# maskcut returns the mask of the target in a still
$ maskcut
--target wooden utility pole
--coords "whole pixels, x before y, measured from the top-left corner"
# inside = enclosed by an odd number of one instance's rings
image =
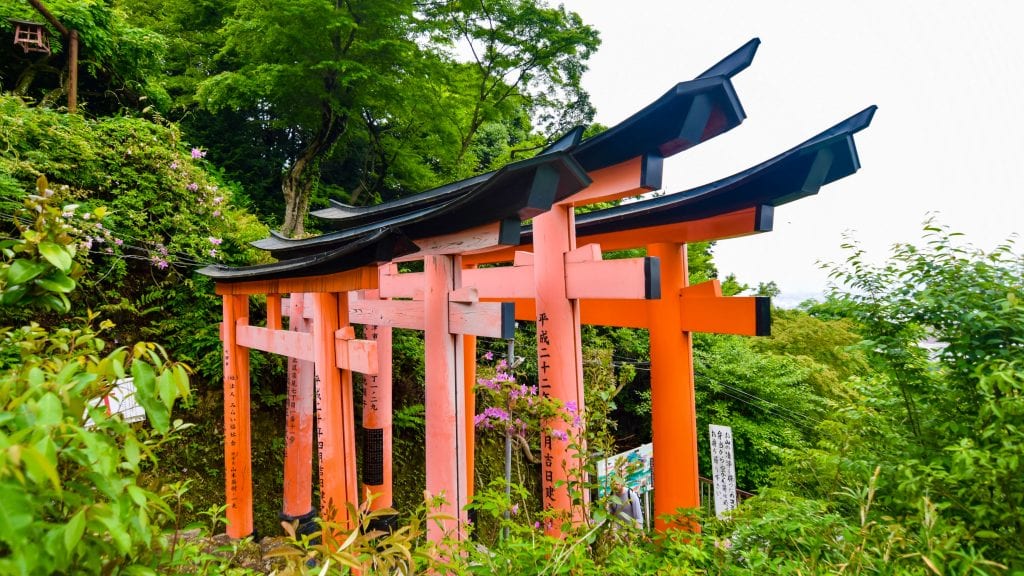
[[[55,27],[68,42],[68,89],[68,109],[70,113],[76,113],[77,105],[78,61],[78,31],[74,29],[69,29],[53,16],[45,6],[38,0],[29,0],[29,2],[49,23]]]

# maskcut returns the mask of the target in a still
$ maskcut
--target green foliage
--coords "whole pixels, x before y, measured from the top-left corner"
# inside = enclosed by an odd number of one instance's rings
[[[151,79],[160,68],[165,50],[165,38],[151,29],[131,25],[119,8],[100,0],[48,0],[44,5],[68,29],[77,30],[79,35],[79,106],[89,113],[98,114],[118,113],[125,107],[138,110],[154,104],[167,106],[167,94]],[[5,53],[0,60],[0,79],[6,80],[2,88],[19,96],[33,99],[47,106],[63,106],[66,93],[67,40],[27,2],[7,2],[0,5],[0,27]],[[13,18],[45,23],[48,30],[53,54],[26,53],[11,44],[14,26],[7,18]]]
[[[100,333],[112,326],[107,320],[94,330],[94,314],[65,328],[47,330],[36,324],[0,330],[0,488],[3,494],[0,527],[0,571],[6,574],[107,573],[156,568],[167,543],[161,527],[174,520],[173,487],[146,487],[139,480],[158,463],[153,450],[186,427],[170,417],[175,400],[189,396],[188,368],[169,361],[163,348],[148,342],[109,350]],[[69,292],[64,283],[48,280],[53,270],[72,272],[77,230],[64,221],[44,178],[39,178],[39,195],[28,196],[25,207],[38,218],[21,228],[21,238],[6,241],[0,268],[0,293],[5,298],[15,291],[19,305],[68,311],[67,301],[47,297]],[[137,402],[145,408],[152,431],[130,426],[118,415],[109,415],[101,400],[122,377],[133,375]],[[27,268],[37,271],[34,277],[22,271]]]

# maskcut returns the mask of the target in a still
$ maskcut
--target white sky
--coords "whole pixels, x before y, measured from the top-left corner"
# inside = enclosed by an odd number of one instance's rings
[[[792,304],[821,293],[828,279],[815,262],[843,260],[842,233],[851,230],[873,257],[881,260],[894,242],[920,240],[923,221],[930,212],[979,247],[991,248],[1014,233],[1024,232],[1024,54],[1019,39],[1024,3],[1012,0],[906,2],[895,0],[828,1],[820,0],[685,2],[678,0],[567,0],[563,3],[600,31],[603,41],[584,80],[602,124],[614,125],[682,80],[689,80],[754,36],[763,41],[752,66],[733,79],[748,118],[736,129],[666,161],[664,184],[667,192],[676,192],[735,173],[777,154],[873,103],[880,106],[871,127],[855,136],[862,165],[860,172],[822,188],[818,195],[776,208],[774,232],[719,242],[714,252],[721,274],[733,273],[750,285],[774,279],[783,291],[778,304]]]

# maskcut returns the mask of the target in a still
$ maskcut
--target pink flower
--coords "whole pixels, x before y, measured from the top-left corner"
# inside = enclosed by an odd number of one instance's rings
[[[519,507],[518,502],[511,507],[511,514],[513,515],[517,515],[519,511]]]
[[[222,244],[222,239],[215,237],[210,236],[208,239],[210,243],[216,246]]]
[[[162,270],[167,269],[169,266],[169,262],[163,259],[159,259],[156,263],[157,267]]]
[[[538,521],[537,520],[534,524],[534,528],[539,530],[540,528],[541,530],[541,523]]]
[[[191,157],[194,159],[200,159],[206,156],[206,152],[198,148],[193,147],[191,151]]]
[[[212,249],[209,251],[209,255],[212,257],[216,257],[217,255],[217,251],[216,249]]]
[[[175,170],[176,170],[179,168],[179,164],[175,161],[173,161],[170,165],[170,169]]]
[[[223,196],[217,196],[212,199],[212,203],[216,205],[221,203],[223,200]]]
[[[189,184],[186,187],[188,190],[193,192],[197,191],[199,187],[197,183],[193,182]]]
[[[215,210],[212,214],[213,217],[220,217],[221,213],[221,211],[219,210]]]
[[[489,351],[484,354],[483,358],[488,361],[494,360],[493,359],[493,352]]]
[[[122,246],[123,244],[123,240],[119,238],[116,238],[115,237],[114,242],[117,246]]]
[[[551,432],[551,436],[561,441],[565,441],[569,438],[565,431],[557,429],[553,429]]]

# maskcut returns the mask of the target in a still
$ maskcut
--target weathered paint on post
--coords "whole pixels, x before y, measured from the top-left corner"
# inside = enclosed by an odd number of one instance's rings
[[[463,373],[462,339],[450,332],[449,294],[458,284],[461,264],[456,257],[444,255],[429,255],[424,258],[423,306],[424,310],[426,435],[426,489],[432,496],[444,498],[445,503],[431,511],[454,519],[428,522],[428,540],[439,542],[446,536],[459,540],[465,537],[466,512],[462,508],[468,503],[467,492],[466,448],[465,389]]]
[[[670,527],[661,516],[675,513],[679,507],[696,508],[700,505],[699,494],[696,417],[691,333],[683,331],[680,325],[680,292],[688,283],[687,253],[685,245],[674,243],[660,243],[647,246],[648,256],[659,257],[661,262],[662,299],[648,302],[648,322],[650,333],[652,424],[654,461],[659,468],[654,476],[655,512],[655,530],[662,532]],[[699,532],[699,525],[694,523],[677,527]]]
[[[314,362],[288,357],[286,420],[283,517],[289,521],[312,513],[312,467],[314,411]],[[292,293],[290,300],[290,305],[287,311],[289,319],[289,332],[310,333],[309,321],[304,318],[304,294]]]
[[[316,392],[320,490],[321,494],[321,518],[330,521],[336,521],[350,528],[354,519],[349,518],[346,504],[358,505],[351,371],[337,369],[336,349],[334,336],[343,320],[347,325],[348,308],[347,294],[316,293],[312,296],[314,311],[313,325],[315,368],[315,388]]]
[[[364,377],[363,402],[364,448],[363,455],[363,482],[368,493],[373,496],[370,506],[372,510],[391,508],[393,504],[392,442],[393,444],[392,410],[392,328],[387,326],[374,326],[366,325],[365,330],[365,338],[377,341],[378,371],[376,375],[368,375]]]
[[[224,295],[223,300],[223,323],[222,328],[224,387],[226,498],[227,534],[233,538],[243,538],[253,533],[253,512],[251,462],[249,350],[237,344],[236,333],[238,324],[248,324],[248,297],[244,295]]]
[[[585,410],[580,352],[581,344],[578,303],[566,297],[566,254],[575,249],[575,230],[572,206],[559,205],[533,219],[535,253],[534,257],[538,361],[538,383],[541,395],[559,400],[565,405],[573,401],[580,412]],[[541,449],[542,469],[542,499],[545,510],[571,511],[572,503],[566,482],[582,473],[580,463],[570,451],[569,442],[563,435],[567,433],[574,435],[577,441],[582,441],[582,429],[568,429],[566,422],[558,417],[542,423]],[[553,522],[546,528],[549,533],[555,534],[559,532],[558,522]]]
[[[474,390],[476,383],[476,367],[477,337],[472,335],[463,335],[464,386],[465,390],[464,394],[465,402],[464,412],[466,437],[467,498],[472,500],[475,490],[475,396]]]

